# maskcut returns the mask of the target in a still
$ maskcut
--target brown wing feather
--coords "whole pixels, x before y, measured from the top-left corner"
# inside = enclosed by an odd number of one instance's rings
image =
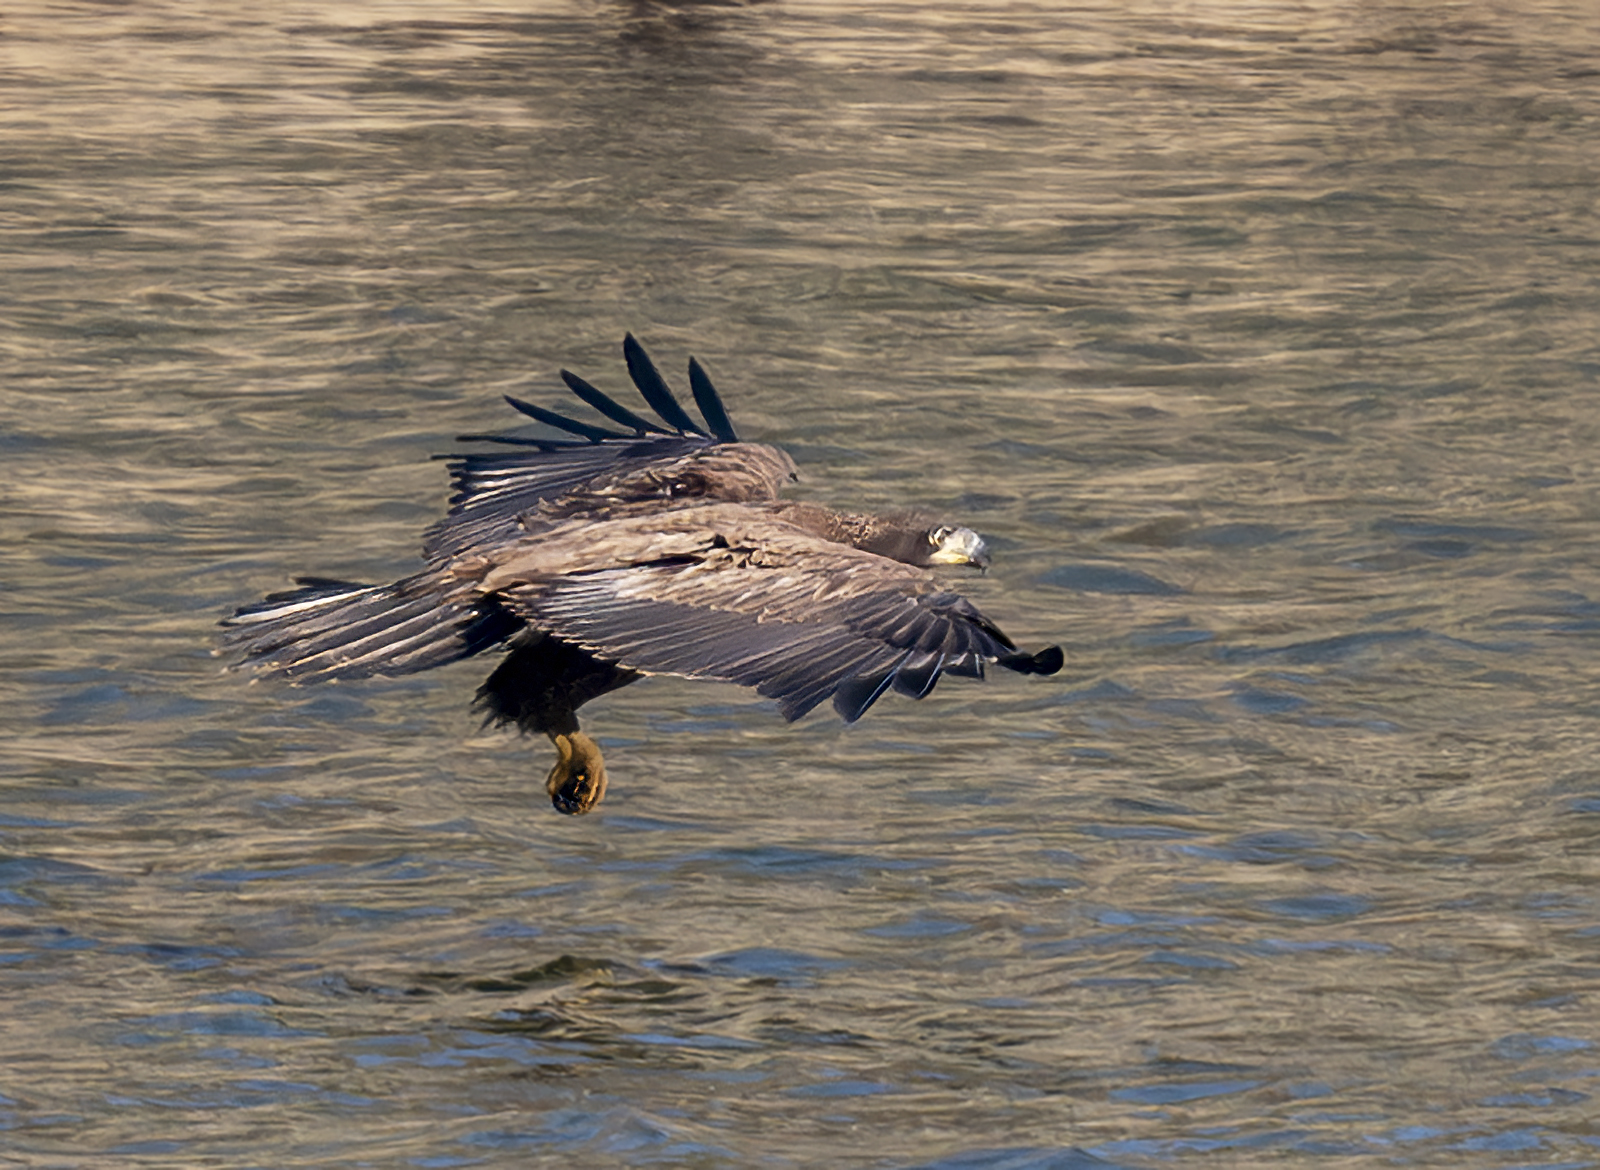
[[[430,558],[448,557],[495,546],[522,535],[519,518],[549,499],[559,499],[595,480],[638,471],[660,463],[669,463],[708,444],[703,438],[669,436],[584,443],[553,442],[546,447],[514,453],[472,453],[449,462],[453,491],[449,515],[429,528],[424,536],[424,554]]]
[[[725,519],[742,512],[742,524],[704,530],[699,546],[668,560],[518,582],[499,579],[501,601],[531,623],[619,665],[644,673],[715,679],[750,686],[778,702],[785,716],[794,720],[831,695],[844,718],[854,720],[905,671],[909,678],[900,688],[918,698],[930,691],[942,671],[981,675],[983,662],[1012,656],[1015,646],[965,599],[940,589],[934,577],[921,570],[830,542],[743,510],[715,509]]]
[[[449,516],[430,529],[425,539],[425,553],[434,559],[488,551],[536,531],[543,522],[581,515],[602,519],[612,510],[648,503],[656,513],[712,501],[738,503],[772,501],[794,472],[794,462],[779,448],[761,444],[709,444],[705,439],[657,438],[635,441],[606,442],[521,456],[475,456],[451,466],[459,487]]]

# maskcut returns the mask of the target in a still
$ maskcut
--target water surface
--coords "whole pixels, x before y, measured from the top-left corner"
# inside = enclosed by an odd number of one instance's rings
[[[1595,1165],[1597,967],[1596,392],[1600,369],[1599,17],[1584,4],[841,5],[783,0],[744,7],[657,4],[25,5],[7,12],[0,126],[0,487],[0,1149],[19,1165],[1141,1167],[1168,1165]],[[1068,647],[1056,679],[949,680],[920,705],[892,697],[850,729],[821,714],[791,727],[748,691],[654,679],[590,707],[614,780],[600,813],[559,818],[541,793],[548,748],[479,729],[467,703],[487,664],[316,690],[250,684],[210,656],[217,618],[300,572],[385,581],[415,568],[419,531],[441,512],[451,437],[512,425],[501,392],[554,403],[562,365],[618,390],[625,329],[676,375],[691,352],[711,368],[743,433],[793,450],[809,496],[838,505],[932,506],[991,535],[996,570],[960,584],[1020,642]]]

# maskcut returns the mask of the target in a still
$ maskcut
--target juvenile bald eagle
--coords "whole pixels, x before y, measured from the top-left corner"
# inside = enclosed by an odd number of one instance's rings
[[[561,813],[584,813],[601,801],[608,781],[598,745],[579,729],[576,712],[585,702],[651,674],[711,679],[755,687],[792,722],[829,697],[842,719],[853,723],[889,688],[920,700],[944,674],[981,678],[989,661],[1023,673],[1054,674],[1064,661],[1057,646],[1029,655],[929,570],[936,564],[988,565],[987,549],[977,533],[912,513],[879,517],[779,499],[796,466],[782,449],[740,441],[705,370],[691,358],[688,380],[704,426],[683,409],[642,347],[629,334],[623,348],[630,376],[658,421],[638,415],[569,371],[560,375],[574,394],[624,431],[604,428],[508,397],[513,408],[576,439],[464,436],[515,447],[515,452],[465,454],[449,464],[455,490],[447,516],[424,534],[425,570],[392,584],[375,586],[299,577],[295,591],[274,594],[223,621],[225,646],[262,671],[298,682],[413,673],[505,644],[510,648],[476,697],[489,720],[549,736],[559,753],[546,788]]]

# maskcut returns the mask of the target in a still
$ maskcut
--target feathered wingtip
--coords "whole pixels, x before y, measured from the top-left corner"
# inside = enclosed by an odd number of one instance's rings
[[[984,677],[984,658],[971,651],[955,654],[938,651],[912,651],[891,666],[879,672],[847,679],[835,689],[832,700],[835,710],[846,723],[854,723],[890,689],[913,699],[921,699],[931,692],[943,673],[980,679]],[[1033,655],[1023,652],[1004,655],[994,659],[998,664],[1019,673],[1053,675],[1064,666],[1064,655],[1059,646],[1050,646]]]
[[[682,433],[707,434],[704,429],[696,425],[682,408],[644,349],[631,333],[626,333],[623,343],[623,351],[630,377],[651,408],[670,426]]]
[[[665,435],[675,433],[624,407],[582,378],[563,368],[559,374],[571,391],[584,402],[613,421],[629,428],[636,434],[656,433]]]
[[[856,722],[881,697],[891,689],[914,700],[926,697],[945,673],[982,679],[984,673],[982,656],[970,651],[956,653],[912,650],[894,664],[879,672],[847,679],[834,690],[832,701],[835,710],[846,723]]]
[[[624,356],[631,380],[648,405],[666,426],[660,425],[626,407],[578,375],[562,368],[560,377],[572,393],[611,422],[629,429],[623,432],[588,423],[508,395],[505,401],[520,413],[592,444],[610,440],[635,440],[650,435],[696,436],[728,443],[739,441],[722,401],[704,368],[692,357],[689,362],[689,381],[694,400],[704,419],[705,426],[698,425],[679,402],[642,345],[629,332],[623,342]],[[459,436],[460,441],[485,441],[549,449],[571,441],[490,435]]]
[[[1000,658],[999,664],[1019,673],[1034,674],[1046,676],[1053,675],[1060,671],[1064,664],[1064,654],[1059,646],[1049,646],[1032,655],[1023,652]]]
[[[505,395],[504,400],[517,411],[547,425],[582,437],[592,442],[599,442],[609,438],[627,438],[624,434],[582,422],[548,409]]]
[[[696,402],[708,426],[719,441],[731,443],[739,441],[719,395],[706,372],[694,357],[690,357],[688,366],[691,389]]]

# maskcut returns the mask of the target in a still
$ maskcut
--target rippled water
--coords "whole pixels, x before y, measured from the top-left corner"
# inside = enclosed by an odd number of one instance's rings
[[[1599,1073],[1596,454],[1600,337],[1600,14],[1584,3],[760,5],[414,5],[22,4],[3,18],[0,611],[0,1154],[20,1165],[1063,1167],[1193,1165],[1596,1165]],[[931,504],[991,535],[997,570],[962,585],[1020,641],[1069,647],[1062,676],[947,683],[920,705],[891,698],[851,729],[819,714],[791,728],[748,691],[654,679],[588,709],[611,763],[612,795],[593,817],[559,818],[541,793],[549,747],[478,729],[467,702],[486,666],[313,690],[249,684],[210,657],[217,618],[299,572],[385,580],[412,569],[420,530],[441,511],[450,437],[510,425],[500,392],[553,401],[562,364],[619,389],[618,339],[631,328],[675,371],[692,351],[714,372],[743,431],[795,451],[810,495],[837,504]]]

